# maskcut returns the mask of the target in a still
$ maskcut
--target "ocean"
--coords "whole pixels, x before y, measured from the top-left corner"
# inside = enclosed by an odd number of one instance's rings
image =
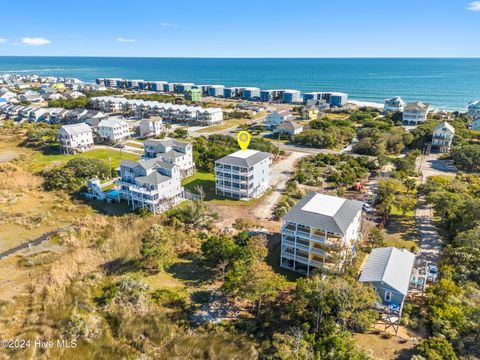
[[[219,84],[227,86],[255,86],[263,89],[276,88],[288,88],[303,91],[336,91],[349,93],[349,99],[382,103],[385,98],[399,95],[407,101],[421,101],[429,103],[435,108],[450,110],[464,110],[469,102],[480,98],[480,59],[419,59],[349,58],[327,59],[301,58],[297,59],[285,58],[125,58],[103,57],[0,57],[0,74],[11,73],[33,73],[41,75],[50,75],[76,77],[84,81],[92,82],[98,77],[120,77],[128,79],[160,80],[186,82],[193,82],[197,84]]]

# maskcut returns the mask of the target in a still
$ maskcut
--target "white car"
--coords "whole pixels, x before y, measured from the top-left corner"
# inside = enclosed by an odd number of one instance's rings
[[[373,209],[371,205],[367,203],[363,203],[363,207],[362,207],[365,212],[368,213],[372,213],[373,211]]]
[[[429,265],[428,268],[428,280],[433,281],[431,282],[436,282],[438,277],[438,267],[435,265]]]

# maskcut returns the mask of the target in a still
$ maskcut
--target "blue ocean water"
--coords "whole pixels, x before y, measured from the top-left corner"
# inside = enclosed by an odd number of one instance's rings
[[[348,58],[330,59],[241,58],[121,58],[99,57],[0,57],[0,74],[9,73],[35,73],[39,74],[76,77],[85,81],[93,81],[98,77],[117,77],[137,79],[193,82],[199,84],[222,84],[228,86],[255,86],[263,89],[274,88],[286,88],[297,89],[303,92],[312,91],[337,91],[349,93],[351,99],[365,101],[382,102],[385,98],[399,95],[408,101],[425,101],[437,108],[452,110],[464,110],[468,102],[480,98],[480,59],[354,59]]]

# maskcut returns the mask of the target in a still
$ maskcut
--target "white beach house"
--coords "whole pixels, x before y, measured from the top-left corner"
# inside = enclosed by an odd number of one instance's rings
[[[240,150],[215,161],[215,185],[216,193],[222,196],[237,199],[245,199],[258,198],[267,191],[270,186],[272,159],[272,154],[249,149],[244,151]]]
[[[384,106],[384,111],[387,112],[394,112],[398,111],[403,112],[405,107],[405,103],[401,97],[397,96],[396,97],[385,99]]]
[[[174,164],[178,166],[180,170],[181,177],[184,178],[193,174],[195,169],[195,164],[193,160],[193,148],[191,143],[179,141],[178,140],[167,138],[169,139],[157,140],[146,140],[144,143],[145,158],[159,158],[166,162]]]
[[[176,205],[182,200],[184,190],[181,184],[180,170],[178,166],[173,164],[167,163],[158,158],[153,159],[138,161],[125,160],[120,163],[120,179],[116,181],[122,198],[126,200],[133,210],[140,208],[144,208],[154,213],[158,213],[167,210]]]
[[[441,152],[448,152],[450,149],[455,135],[455,131],[454,127],[447,122],[443,121],[434,128],[432,138],[432,149]]]
[[[109,118],[99,121],[97,128],[97,133],[99,138],[101,142],[108,143],[120,143],[125,141],[129,136],[129,127],[127,123],[123,120],[119,118]]]
[[[276,111],[275,111],[267,115],[266,120],[265,119],[267,128],[272,129],[276,128],[278,126],[286,121],[295,119],[294,118],[294,117],[290,112],[288,109],[284,109]]]
[[[328,272],[337,272],[341,271],[346,261],[353,256],[356,242],[361,238],[362,218],[362,202],[338,197],[311,192],[294,206],[282,219],[281,266],[302,273],[309,274],[315,269],[323,269]]]
[[[79,152],[84,152],[93,148],[94,143],[93,138],[93,132],[90,126],[84,123],[78,123],[80,124],[64,125],[59,129],[59,138],[61,149],[64,154],[73,154]]]
[[[154,118],[144,119],[139,123],[139,133],[140,137],[144,138],[158,136],[164,131],[163,121],[161,117],[152,117]]]
[[[407,103],[404,109],[402,121],[403,121],[403,125],[408,126],[415,126],[426,121],[428,113],[431,111],[430,105],[425,103],[419,102],[412,103]]]

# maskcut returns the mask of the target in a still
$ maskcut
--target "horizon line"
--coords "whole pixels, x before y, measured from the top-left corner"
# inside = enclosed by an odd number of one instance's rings
[[[480,59],[480,56],[465,57],[461,56],[440,56],[436,57],[408,56],[348,56],[340,57],[342,56],[312,57],[254,57],[242,56],[234,57],[212,56],[204,57],[206,56],[123,56],[101,55],[0,55],[0,58],[16,57],[31,58],[35,57],[52,58],[121,58],[144,59],[473,59]]]

